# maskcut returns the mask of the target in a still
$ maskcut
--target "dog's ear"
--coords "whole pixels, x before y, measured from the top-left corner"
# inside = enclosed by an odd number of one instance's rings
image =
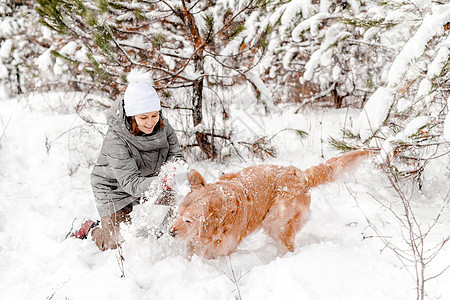
[[[191,169],[187,177],[188,177],[188,179],[191,189],[201,188],[201,187],[205,186],[205,181],[201,174],[195,170],[193,169]]]

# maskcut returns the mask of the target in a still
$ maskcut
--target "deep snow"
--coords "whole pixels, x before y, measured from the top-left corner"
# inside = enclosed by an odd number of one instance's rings
[[[75,217],[98,218],[90,187],[89,174],[100,147],[104,127],[85,124],[75,110],[67,108],[67,103],[76,103],[84,97],[80,94],[37,94],[29,98],[0,100],[0,299],[240,299],[415,299],[415,278],[412,269],[382,244],[367,225],[366,216],[391,242],[401,244],[403,240],[397,219],[374,199],[396,206],[398,201],[381,171],[368,160],[359,169],[336,182],[312,190],[312,217],[296,239],[296,250],[280,258],[276,256],[276,245],[263,231],[257,231],[244,240],[235,254],[214,260],[205,260],[195,256],[190,262],[183,257],[183,247],[166,235],[159,240],[135,234],[133,226],[124,229],[125,242],[122,248],[124,259],[124,278],[118,263],[118,251],[100,252],[90,240],[64,239]],[[236,132],[241,138],[262,131],[269,137],[285,128],[302,129],[310,134],[303,140],[293,131],[283,131],[272,139],[279,155],[264,162],[306,168],[338,154],[325,143],[329,136],[339,137],[341,127],[358,130],[359,110],[347,109],[317,112],[305,110],[295,115],[296,108],[289,105],[269,116],[258,116],[250,109],[234,108]],[[448,156],[432,163],[434,171],[426,174],[428,184],[423,193],[427,201],[420,200],[412,203],[419,208],[417,217],[426,225],[439,210],[449,187]],[[190,162],[190,166],[204,174],[207,181],[215,181],[222,172],[231,172],[262,161],[255,159],[240,160],[231,158],[222,164],[208,161]],[[429,298],[450,299],[450,270],[427,284]],[[433,243],[447,236],[450,229],[450,212],[447,206],[438,225],[429,237]],[[435,274],[450,264],[450,250],[447,244],[430,266],[429,275]],[[101,108],[81,102],[86,107],[80,114],[104,123]],[[142,218],[142,214],[136,206],[136,218]]]

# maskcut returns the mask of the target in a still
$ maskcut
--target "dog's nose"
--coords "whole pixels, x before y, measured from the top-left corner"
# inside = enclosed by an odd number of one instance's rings
[[[170,236],[175,237],[176,235],[177,234],[175,229],[174,228],[170,228],[168,232]]]

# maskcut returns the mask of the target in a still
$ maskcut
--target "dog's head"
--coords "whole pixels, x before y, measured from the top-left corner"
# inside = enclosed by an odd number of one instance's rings
[[[191,170],[188,175],[188,180],[192,191],[187,195],[181,204],[178,209],[178,216],[170,228],[170,234],[184,240],[188,240],[195,235],[200,230],[199,225],[204,223],[205,217],[204,213],[206,206],[206,201],[204,202],[195,200],[201,197],[201,191],[205,186],[205,181],[201,174],[195,170]]]
[[[177,237],[184,241],[188,242],[194,247],[194,252],[205,257],[212,257],[228,254],[230,246],[230,231],[238,218],[237,209],[238,211],[240,193],[226,185],[220,184],[213,184],[205,185],[205,181],[198,172],[193,171],[188,177],[192,189],[179,207],[178,216],[172,225],[170,231],[172,235]]]

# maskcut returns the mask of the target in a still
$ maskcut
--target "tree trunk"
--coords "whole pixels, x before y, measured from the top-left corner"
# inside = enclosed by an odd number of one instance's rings
[[[343,96],[340,96],[337,91],[337,90],[336,86],[331,92],[334,102],[335,108],[339,109],[340,108],[342,107],[343,100]]]
[[[201,124],[203,119],[203,113],[202,109],[203,99],[203,75],[194,82],[193,91],[193,95],[192,102],[194,111],[193,114],[193,118],[194,126],[197,126]],[[204,131],[196,132],[196,139],[199,146],[202,151],[210,158],[215,158],[217,155],[216,150],[214,146],[214,139],[213,135],[210,135],[211,141],[209,141],[208,136]],[[196,71],[200,71],[200,73],[203,73],[203,60],[198,55],[196,58]]]
[[[198,126],[202,123],[203,117],[202,105],[203,103],[203,85],[204,63],[204,59],[203,54],[204,44],[198,28],[194,17],[186,6],[183,0],[183,14],[191,35],[191,39],[194,49],[194,55],[193,59],[195,66],[195,71],[200,74],[200,77],[195,80],[193,87],[193,97],[192,102],[194,111],[193,114],[193,118],[194,126]],[[196,140],[201,150],[210,158],[215,158],[217,155],[214,145],[214,138],[212,134],[210,136],[211,141],[208,140],[208,135],[203,130],[196,133]]]
[[[23,94],[22,88],[21,87],[20,72],[18,67],[16,67],[16,74],[17,90],[17,94]]]

